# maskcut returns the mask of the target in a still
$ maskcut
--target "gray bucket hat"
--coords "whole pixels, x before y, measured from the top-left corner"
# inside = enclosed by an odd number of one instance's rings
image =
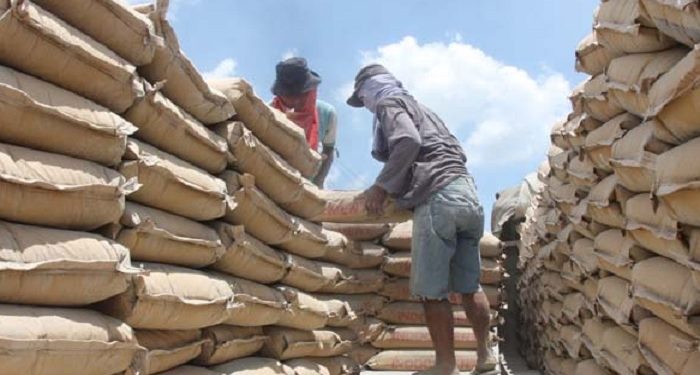
[[[369,78],[376,75],[383,74],[390,74],[390,72],[383,66],[379,64],[372,64],[364,67],[359,71],[355,78],[354,91],[350,98],[345,102],[350,106],[359,108],[364,106],[363,101],[358,97],[359,90],[364,82]]]
[[[309,69],[306,59],[298,57],[293,57],[277,64],[276,69],[276,78],[272,88],[273,94],[277,96],[290,96],[302,94],[316,88],[321,82],[321,77],[315,72]]]

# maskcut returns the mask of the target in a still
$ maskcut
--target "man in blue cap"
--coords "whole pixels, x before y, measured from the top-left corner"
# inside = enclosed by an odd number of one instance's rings
[[[452,308],[448,298],[450,293],[462,294],[464,307],[473,327],[478,344],[475,374],[488,373],[495,370],[497,361],[489,345],[490,308],[488,300],[480,285],[480,265],[479,242],[483,234],[484,216],[473,179],[466,169],[466,157],[459,142],[435,113],[415,100],[386,68],[376,63],[362,68],[355,78],[354,92],[347,102],[350,106],[367,108],[374,116],[372,156],[385,164],[374,184],[366,193],[368,212],[381,214],[387,195],[394,197],[399,208],[413,209],[412,263],[410,284],[412,295],[422,301],[425,310],[427,323],[436,352],[436,367],[420,374],[448,375],[459,374],[454,351],[454,325]]]

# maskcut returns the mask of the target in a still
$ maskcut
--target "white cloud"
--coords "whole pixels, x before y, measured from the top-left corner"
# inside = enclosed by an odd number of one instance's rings
[[[566,114],[569,109],[567,97],[571,89],[570,85],[561,74],[545,70],[537,78],[522,69],[502,63],[477,48],[462,42],[458,35],[449,43],[442,42],[419,44],[415,38],[408,36],[399,42],[379,47],[374,51],[363,52],[363,64],[378,62],[384,65],[397,76],[414,96],[432,109],[441,117],[463,144],[471,165],[486,166],[497,166],[543,158],[548,144],[548,130],[553,122]],[[350,83],[338,89],[338,95],[347,95]]]
[[[299,53],[298,49],[294,48],[292,48],[288,50],[282,55],[282,60],[286,60],[293,57],[297,57],[299,54]]]
[[[213,70],[202,73],[206,79],[211,79],[231,77],[236,73],[237,62],[232,58],[226,58],[220,62]]]

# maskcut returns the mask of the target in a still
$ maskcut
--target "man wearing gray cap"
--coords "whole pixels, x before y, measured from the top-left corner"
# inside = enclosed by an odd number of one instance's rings
[[[435,113],[415,100],[386,68],[376,63],[362,68],[355,78],[354,92],[347,102],[350,106],[367,108],[374,115],[372,157],[385,164],[373,186],[367,190],[367,209],[373,214],[381,214],[387,194],[395,198],[398,207],[413,210],[412,266],[410,283],[412,295],[422,301],[425,310],[427,323],[436,352],[436,367],[419,374],[451,375],[459,374],[454,353],[454,323],[451,305],[448,299],[450,293],[461,293],[467,315],[472,324],[478,344],[478,359],[474,374],[490,373],[496,369],[497,361],[489,345],[490,310],[488,301],[480,285],[480,268],[479,241],[483,234],[484,220],[483,209],[479,202],[473,178],[466,169],[466,157],[459,142]]]

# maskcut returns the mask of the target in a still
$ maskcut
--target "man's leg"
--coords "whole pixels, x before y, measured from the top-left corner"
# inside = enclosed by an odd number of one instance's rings
[[[454,324],[451,304],[445,300],[427,300],[423,302],[427,324],[436,354],[436,366],[431,373],[445,375],[459,374],[455,358],[454,343]]]
[[[463,294],[463,304],[468,318],[472,324],[473,329],[477,342],[477,354],[479,359],[478,363],[481,363],[489,359],[492,355],[489,346],[490,308],[488,299],[483,291],[469,294]]]

